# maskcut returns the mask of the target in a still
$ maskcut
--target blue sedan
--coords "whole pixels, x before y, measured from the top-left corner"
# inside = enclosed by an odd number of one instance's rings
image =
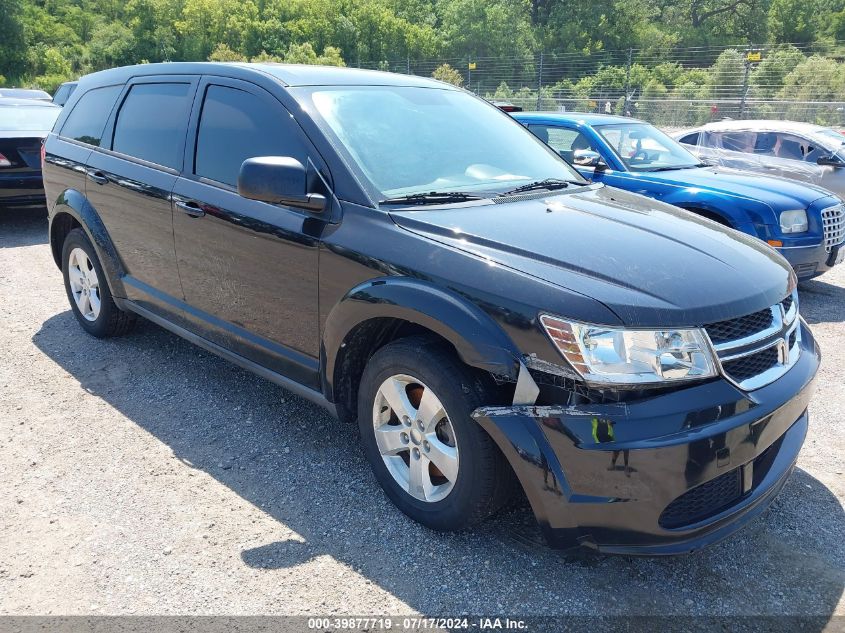
[[[790,262],[800,280],[812,278],[830,269],[845,257],[845,243],[836,228],[845,222],[845,206],[839,198],[827,190],[812,185],[707,165],[655,127],[637,120],[609,115],[570,113],[517,113],[512,116],[576,167],[587,179],[648,196],[683,208],[762,239],[775,248]]]

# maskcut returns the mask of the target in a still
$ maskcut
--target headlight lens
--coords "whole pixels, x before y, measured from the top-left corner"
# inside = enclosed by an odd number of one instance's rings
[[[588,382],[627,385],[642,385],[700,379],[715,376],[717,372],[711,350],[703,332],[697,329],[633,330],[571,322],[549,315],[540,315],[541,323],[559,351],[578,373]]]
[[[780,225],[782,233],[795,233],[806,232],[808,229],[808,222],[807,215],[805,210],[791,210],[780,213]]]

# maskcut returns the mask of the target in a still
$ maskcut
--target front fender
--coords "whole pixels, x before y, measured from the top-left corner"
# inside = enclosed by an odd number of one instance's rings
[[[693,188],[684,188],[672,192],[663,198],[662,201],[685,209],[693,212],[704,211],[723,220],[725,224],[733,228],[757,236],[756,224],[769,224],[774,213],[769,206],[759,202],[741,198],[731,198],[709,195]],[[752,211],[751,207],[761,207]]]
[[[62,268],[61,255],[62,246],[59,227],[67,216],[72,217],[83,229],[92,243],[106,276],[112,296],[118,300],[126,297],[122,281],[125,272],[121,261],[105,226],[98,214],[82,193],[74,189],[67,189],[58,197],[49,218],[49,232],[51,248],[54,260],[60,269]]]
[[[326,355],[325,377],[331,394],[334,381],[337,358],[347,336],[359,325],[371,319],[384,318],[396,318],[420,325],[438,334],[453,345],[462,361],[469,365],[515,380],[519,376],[520,353],[502,329],[489,315],[459,296],[431,283],[406,277],[383,277],[368,281],[353,288],[334,306],[327,319],[323,336],[323,344]]]

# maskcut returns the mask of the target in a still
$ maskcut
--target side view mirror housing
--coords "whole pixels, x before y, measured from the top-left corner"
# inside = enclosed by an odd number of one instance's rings
[[[583,150],[575,150],[573,157],[573,163],[578,166],[585,167],[591,167],[602,170],[606,168],[607,166],[599,153],[591,150]]]
[[[244,198],[305,209],[317,213],[324,211],[327,205],[326,197],[320,194],[307,193],[307,170],[296,158],[288,157],[269,156],[250,158],[242,163],[238,177],[238,193]]]
[[[817,161],[818,165],[826,166],[841,167],[845,166],[845,162],[836,155],[826,155],[818,157]]]

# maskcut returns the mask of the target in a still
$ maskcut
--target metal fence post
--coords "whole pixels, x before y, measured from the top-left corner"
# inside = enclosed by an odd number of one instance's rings
[[[629,48],[626,63],[626,70],[624,90],[623,111],[623,116],[628,116],[629,109],[630,89],[630,77],[632,64],[633,48]]]
[[[749,88],[749,81],[751,66],[749,55],[753,49],[749,47],[746,51],[744,67],[742,90],[740,101],[740,107],[739,118],[744,120],[746,112],[746,105],[747,95]]]
[[[537,95],[536,106],[536,110],[541,110],[541,97],[543,70],[543,52],[541,51],[539,56],[538,79]]]

